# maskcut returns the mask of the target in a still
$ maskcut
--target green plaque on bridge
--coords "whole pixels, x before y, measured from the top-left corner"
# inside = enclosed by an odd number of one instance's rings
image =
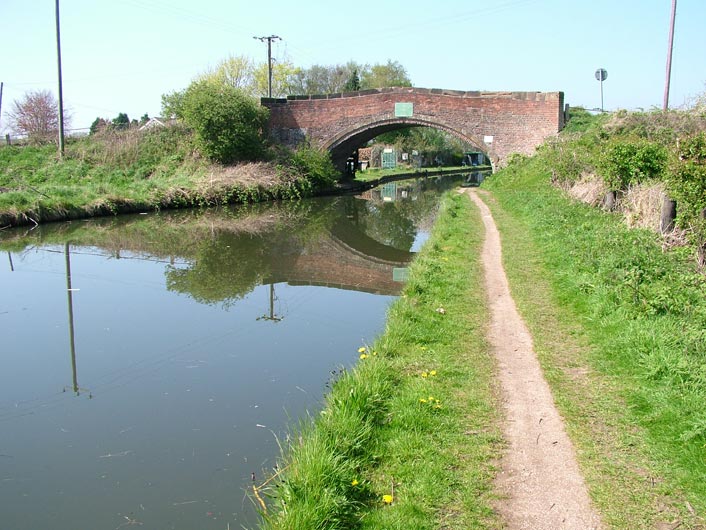
[[[413,103],[409,102],[410,103],[402,102],[396,102],[395,105],[395,117],[413,117]]]

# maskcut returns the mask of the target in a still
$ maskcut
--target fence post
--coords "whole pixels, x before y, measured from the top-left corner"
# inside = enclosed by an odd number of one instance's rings
[[[674,230],[677,206],[676,201],[670,199],[668,195],[664,194],[661,212],[660,227],[661,234],[666,234],[671,232]]]

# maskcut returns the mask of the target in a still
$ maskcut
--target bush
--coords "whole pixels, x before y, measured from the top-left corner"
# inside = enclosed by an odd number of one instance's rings
[[[186,91],[183,101],[184,120],[195,132],[198,145],[205,156],[214,161],[222,163],[230,163],[243,160],[257,160],[264,154],[264,143],[263,132],[268,116],[268,111],[251,98],[238,89],[225,85],[219,85],[205,81],[193,82]]]
[[[678,210],[677,223],[684,228],[688,229],[699,253],[699,264],[702,266],[706,265],[706,133],[701,133],[681,141],[678,145],[676,155],[672,162],[668,179],[668,186],[673,199],[677,200]]]
[[[334,185],[338,173],[332,162],[328,152],[323,152],[309,146],[302,146],[292,153],[291,164],[295,171],[307,178],[315,188],[323,188]]]
[[[614,190],[623,190],[632,184],[636,184],[651,178],[657,178],[662,176],[666,167],[667,157],[665,148],[656,143],[644,140],[627,140],[615,138],[609,141],[603,152],[603,154],[599,159],[599,167],[606,183]]]
[[[552,172],[552,178],[553,182],[573,183],[579,180],[584,173],[593,173],[595,169],[595,162],[598,152],[596,135],[590,134],[583,135],[572,135],[548,140],[541,148],[541,152]]]

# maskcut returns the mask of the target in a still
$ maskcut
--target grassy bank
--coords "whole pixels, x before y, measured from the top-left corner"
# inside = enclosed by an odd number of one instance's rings
[[[483,184],[492,192],[491,208],[503,238],[504,261],[515,299],[535,339],[537,352],[578,452],[579,460],[593,497],[607,524],[616,528],[694,528],[704,524],[706,509],[706,306],[706,278],[697,272],[689,250],[664,251],[659,237],[651,231],[628,229],[620,217],[570,200],[550,183],[553,166],[541,155],[510,166]]]
[[[181,125],[147,131],[109,131],[93,136],[72,140],[67,144],[64,158],[59,160],[55,146],[0,147],[0,226],[30,223],[170,208],[294,198],[311,194],[317,186],[330,184],[333,180],[333,166],[312,150],[305,149],[293,154],[288,152],[270,153],[268,162],[247,163],[230,166],[210,163],[199,155],[194,143],[193,134]]]
[[[390,310],[386,333],[362,352],[356,368],[339,376],[327,396],[322,412],[291,437],[280,466],[281,472],[258,493],[272,498],[263,526],[268,529],[337,528],[403,529],[448,528],[485,528],[498,526],[490,506],[493,469],[491,462],[500,450],[497,407],[493,385],[493,366],[485,341],[486,316],[484,293],[477,288],[481,273],[479,258],[482,235],[480,219],[466,196],[448,195],[432,236],[414,263],[403,295]]]

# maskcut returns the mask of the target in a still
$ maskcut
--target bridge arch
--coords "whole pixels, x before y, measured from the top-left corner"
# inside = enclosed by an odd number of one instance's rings
[[[416,118],[383,118],[367,124],[361,125],[342,131],[338,137],[322,142],[321,147],[329,151],[335,166],[343,170],[347,158],[356,149],[381,134],[409,127],[427,127],[443,131],[485,153],[491,161],[494,169],[500,158],[490,147],[474,136],[464,131],[459,131],[453,127],[443,123]]]
[[[293,147],[306,140],[322,149],[329,149],[336,157],[347,151],[346,157],[356,148],[379,134],[407,126],[426,126],[446,131],[488,154],[494,166],[502,166],[512,153],[530,154],[549,137],[557,134],[564,126],[563,92],[487,92],[402,87],[367,90],[340,94],[290,96],[285,99],[262,98],[261,104],[270,110],[268,126],[272,140]]]

